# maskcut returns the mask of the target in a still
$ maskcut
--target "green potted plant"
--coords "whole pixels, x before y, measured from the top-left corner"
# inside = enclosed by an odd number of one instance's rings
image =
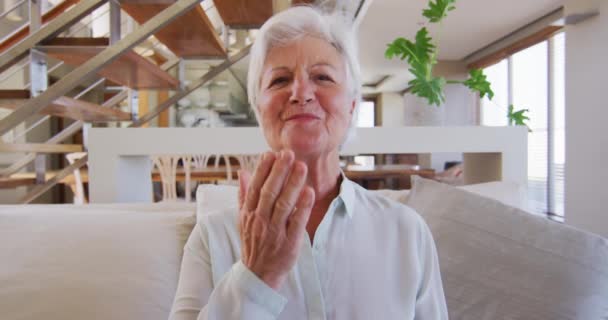
[[[388,44],[385,53],[386,59],[398,58],[402,60],[406,60],[409,65],[409,70],[415,78],[408,82],[411,93],[426,100],[429,105],[439,106],[445,102],[444,87],[448,84],[458,84],[466,86],[471,90],[478,93],[481,98],[486,96],[491,100],[494,95],[489,82],[481,69],[470,69],[467,80],[450,80],[440,76],[433,75],[433,68],[437,64],[438,48],[437,44],[430,35],[426,27],[422,27],[417,31],[414,41],[401,37]],[[455,0],[429,0],[427,8],[423,10],[423,16],[427,18],[430,23],[439,23],[440,25],[449,12],[455,9]],[[528,117],[524,115],[527,109],[515,111],[511,104],[508,115],[510,125],[524,125]]]

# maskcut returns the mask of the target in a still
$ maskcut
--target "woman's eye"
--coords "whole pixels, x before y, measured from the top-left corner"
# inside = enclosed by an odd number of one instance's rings
[[[269,87],[276,86],[274,85],[282,84],[288,81],[288,78],[286,77],[280,77],[273,79],[270,84]]]
[[[321,74],[316,76],[317,80],[324,81],[333,81],[333,80],[330,76],[323,74]]]

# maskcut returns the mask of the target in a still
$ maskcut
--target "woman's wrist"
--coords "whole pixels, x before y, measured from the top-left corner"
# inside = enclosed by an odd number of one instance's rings
[[[270,287],[276,291],[280,291],[279,290],[285,278],[285,276],[279,275],[276,274],[276,272],[268,273],[257,272],[253,270],[251,271],[260,279]]]

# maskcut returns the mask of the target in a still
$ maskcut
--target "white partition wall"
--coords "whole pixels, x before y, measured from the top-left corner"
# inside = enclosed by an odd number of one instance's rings
[[[149,155],[174,154],[256,154],[265,151],[268,147],[259,128],[92,128],[89,134],[89,182],[90,202],[95,203],[132,202],[152,202],[151,162]],[[525,185],[527,177],[527,131],[525,127],[411,127],[389,128],[359,128],[356,137],[342,152],[343,154],[460,152],[464,153],[465,183],[473,183],[500,180],[511,181]]]

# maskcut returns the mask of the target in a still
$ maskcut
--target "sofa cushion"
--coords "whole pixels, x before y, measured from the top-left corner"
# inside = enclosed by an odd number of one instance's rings
[[[462,186],[457,187],[489,198],[497,200],[508,205],[514,206],[523,210],[527,210],[527,198],[525,192],[525,188],[515,183],[500,181],[484,183]],[[210,210],[223,210],[237,206],[238,187],[231,185],[222,185],[204,184],[198,186],[196,194],[197,210],[197,217]],[[383,190],[373,190],[388,198],[403,203],[407,203],[410,190],[399,190],[381,189]]]
[[[519,208],[525,211],[528,211],[528,207],[526,189],[525,187],[513,182],[503,181],[495,181],[469,185],[457,186],[457,188],[464,190],[489,198],[500,201],[505,204]],[[379,192],[384,196],[396,201],[403,203],[407,203],[410,190],[394,190],[382,189],[375,192]]]
[[[451,319],[604,319],[608,313],[608,241],[601,237],[523,211],[500,202],[443,184],[417,177],[413,179],[413,187],[407,203],[423,217],[429,226],[436,242],[446,297]]]
[[[53,320],[78,319],[167,319],[176,289],[183,247],[194,224],[194,205],[161,204],[157,205],[48,205],[0,206],[0,307],[2,319],[22,320],[39,319]]]

